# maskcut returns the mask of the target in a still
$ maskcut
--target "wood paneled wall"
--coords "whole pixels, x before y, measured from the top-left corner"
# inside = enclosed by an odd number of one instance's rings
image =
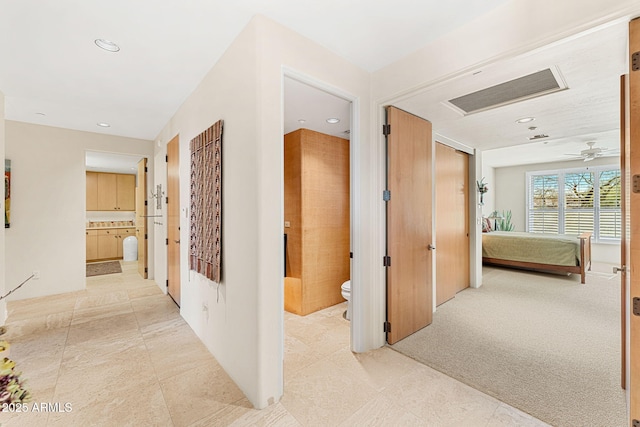
[[[288,234],[287,276],[301,279],[300,286],[285,286],[285,308],[295,313],[305,315],[344,301],[341,295],[340,285],[350,277],[350,252],[349,144],[348,140],[303,129],[285,135],[284,163],[285,195],[285,220],[291,224],[284,232]],[[298,309],[294,301],[300,301]]]

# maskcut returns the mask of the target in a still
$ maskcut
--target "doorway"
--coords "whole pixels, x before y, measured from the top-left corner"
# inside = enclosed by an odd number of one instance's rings
[[[148,268],[146,261],[146,246],[143,241],[144,254],[142,258],[139,257],[140,249],[137,239],[136,226],[139,205],[144,203],[145,193],[138,193],[137,189],[141,185],[146,188],[146,173],[139,174],[138,164],[142,163],[146,165],[147,158],[137,155],[88,151],[85,154],[86,210],[86,252],[85,261],[92,264],[114,261],[134,262],[143,263],[139,270],[143,278],[147,278]]]
[[[283,267],[286,311],[302,315],[321,310],[339,315],[339,322],[347,333],[342,339],[350,335],[353,325],[345,319],[348,304],[342,296],[342,285],[351,281],[353,232],[352,209],[354,196],[352,179],[353,173],[353,100],[333,88],[328,88],[304,76],[286,70],[283,82],[284,111],[283,122],[283,150],[284,182]],[[310,282],[318,282],[304,289]],[[301,174],[301,167],[307,171]],[[340,308],[340,313],[332,313]]]

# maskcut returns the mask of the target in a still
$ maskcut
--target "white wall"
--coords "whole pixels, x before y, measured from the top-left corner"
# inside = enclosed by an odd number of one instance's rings
[[[180,201],[182,210],[189,205],[189,141],[219,119],[224,119],[223,146],[223,250],[222,282],[219,286],[188,270],[187,245],[181,246],[181,314],[253,404],[259,409],[279,400],[283,391],[283,277],[282,264],[283,206],[283,141],[282,94],[283,66],[359,97],[364,105],[368,105],[369,75],[312,42],[262,17],[255,17],[242,32],[158,136],[161,146],[156,148],[156,158],[164,156],[167,142],[176,135],[180,135]],[[361,128],[351,130],[367,136],[368,124],[368,110],[363,110],[357,120]],[[189,220],[183,215],[181,225],[181,240],[189,242]],[[166,261],[159,255],[166,250],[158,238],[156,262],[159,266]],[[166,177],[158,171],[155,176],[166,184]]]
[[[4,94],[0,91],[0,157],[1,161],[4,169],[5,149],[5,111]],[[5,294],[5,247],[5,230],[3,225],[0,234],[0,296]],[[6,320],[6,301],[3,299],[0,303],[0,325],[4,324]],[[4,184],[1,192],[2,196],[0,200],[0,211],[4,212],[5,207],[4,205],[5,195]]]
[[[586,164],[580,160],[574,161],[545,163],[495,168],[495,210],[501,211],[512,210],[512,222],[515,227],[515,231],[526,231],[526,173],[530,171],[540,171],[573,168],[577,168],[610,165],[619,167],[618,158],[599,158]],[[620,244],[604,243],[600,244],[592,243],[592,261],[618,265],[620,257]]]
[[[181,245],[180,264],[181,294],[180,298],[181,314],[223,367],[254,405],[260,407],[266,406],[268,400],[262,398],[263,385],[260,380],[258,361],[262,344],[258,332],[259,315],[258,292],[259,273],[258,234],[258,186],[257,87],[258,71],[256,63],[256,30],[254,24],[250,24],[241,33],[156,138],[161,144],[155,147],[155,158],[162,158],[166,153],[166,145],[174,136],[179,135],[180,205],[183,214],[188,209],[190,194],[190,161],[189,146],[190,140],[219,120],[224,119],[222,157],[223,174],[222,191],[223,229],[222,282],[219,286],[188,270],[188,245]],[[156,243],[158,272],[166,271],[166,258],[160,254],[166,252],[166,244],[158,239]],[[189,218],[182,214],[180,241],[189,242]],[[158,166],[157,177],[166,189],[166,166]],[[272,397],[277,400],[282,389],[271,386]],[[162,232],[166,235],[166,206],[164,206],[163,221]],[[273,323],[272,328],[277,331],[278,325]],[[208,306],[208,311],[203,311],[203,305]]]
[[[152,156],[152,143],[148,141],[30,124],[6,120],[6,157],[12,161],[11,226],[5,233],[6,288],[10,288],[22,282],[36,270],[40,272],[40,279],[31,281],[8,299],[20,299],[81,290],[85,288],[85,220],[86,216],[85,151],[90,150],[148,156]]]
[[[489,191],[483,195],[484,204],[481,209],[482,213],[482,216],[487,217],[495,210],[496,186],[495,169],[483,163],[482,166],[482,172],[481,177],[484,177],[488,187]]]

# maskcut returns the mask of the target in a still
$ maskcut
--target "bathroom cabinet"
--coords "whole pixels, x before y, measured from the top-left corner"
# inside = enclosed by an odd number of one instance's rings
[[[136,176],[129,174],[101,173],[102,172],[86,172],[86,179],[87,192],[86,201],[86,210],[91,211],[135,211],[135,188]]]
[[[86,230],[86,242],[87,248],[86,257],[87,261],[93,261],[113,259],[119,259],[123,258],[123,240],[129,236],[135,235],[135,227],[117,228],[90,230]]]
[[[98,230],[86,230],[86,260],[94,260],[98,259]]]

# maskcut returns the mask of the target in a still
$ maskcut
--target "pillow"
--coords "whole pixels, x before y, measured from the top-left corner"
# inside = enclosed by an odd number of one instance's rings
[[[483,218],[482,227],[482,232],[491,232],[492,230],[492,226],[490,220],[487,218]]]

